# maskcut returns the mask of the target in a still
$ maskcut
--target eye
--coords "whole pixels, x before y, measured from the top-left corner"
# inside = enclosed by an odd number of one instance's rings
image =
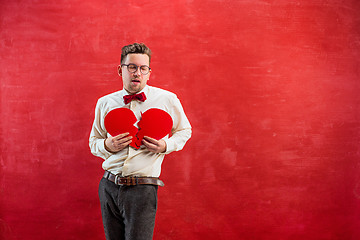
[[[137,70],[137,66],[134,64],[129,64],[128,67],[129,71],[136,71]]]
[[[145,66],[141,66],[141,71],[147,72],[149,68],[150,67]]]

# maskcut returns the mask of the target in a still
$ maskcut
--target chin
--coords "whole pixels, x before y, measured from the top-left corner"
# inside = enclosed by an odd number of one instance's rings
[[[128,88],[124,87],[124,89],[129,93],[134,94],[138,92],[140,91],[138,89]]]

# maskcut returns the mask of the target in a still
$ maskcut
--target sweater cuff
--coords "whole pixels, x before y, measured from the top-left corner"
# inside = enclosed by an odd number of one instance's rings
[[[108,156],[114,153],[109,152],[106,148],[105,145],[106,138],[105,140],[100,142],[99,146],[100,150],[104,155]]]
[[[173,140],[169,138],[168,139],[164,139],[164,140],[166,143],[166,149],[164,153],[164,154],[168,154],[174,151],[175,151],[175,145]]]

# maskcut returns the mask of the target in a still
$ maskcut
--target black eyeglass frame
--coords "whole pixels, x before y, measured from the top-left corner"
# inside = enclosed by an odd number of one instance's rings
[[[138,68],[140,68],[140,72],[144,75],[150,74],[148,73],[152,70],[151,69],[149,66],[145,65],[138,66],[138,65],[131,63],[129,64],[121,64],[121,67],[126,66],[128,71],[131,73],[134,73],[138,71]],[[141,67],[147,67],[149,69],[147,73],[143,73]],[[132,71],[129,70],[129,66],[131,65],[132,66],[136,66],[136,70],[132,72]]]

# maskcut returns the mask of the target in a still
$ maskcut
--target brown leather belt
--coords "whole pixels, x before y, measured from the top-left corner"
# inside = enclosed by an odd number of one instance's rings
[[[137,185],[141,185],[139,184],[146,185],[153,185],[164,186],[164,183],[159,178],[153,177],[120,177],[119,175],[115,175],[107,171],[104,172],[103,178],[107,179],[113,182],[118,185],[132,186]]]

